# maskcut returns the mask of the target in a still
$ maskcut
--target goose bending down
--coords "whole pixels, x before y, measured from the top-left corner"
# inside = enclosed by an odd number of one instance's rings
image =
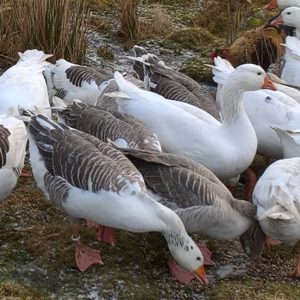
[[[115,72],[115,79],[121,92],[118,96],[119,111],[131,115],[142,122],[157,135],[164,151],[186,157],[201,163],[209,169],[223,181],[237,176],[249,167],[255,155],[257,146],[257,138],[251,123],[246,114],[242,102],[242,98],[245,91],[259,89],[263,86],[271,88],[275,88],[271,81],[267,78],[263,69],[258,66],[247,64],[239,67],[230,74],[224,86],[223,100],[221,104],[222,124],[207,113],[206,119],[201,117],[202,110],[195,107],[192,109],[200,111],[199,115],[189,113],[157,94],[147,91],[143,91],[125,80],[120,73]]]
[[[257,217],[262,229],[266,235],[275,240],[280,241],[289,245],[293,245],[300,241],[300,193],[299,189],[300,179],[300,157],[293,157],[294,156],[299,156],[300,152],[299,137],[299,132],[287,132],[276,127],[275,129],[279,136],[283,146],[285,157],[291,157],[276,161],[268,167],[258,181],[253,192],[253,203],[257,205]],[[293,276],[300,277],[300,248],[296,267],[293,273]]]
[[[3,200],[9,196],[16,185],[18,179],[24,166],[25,153],[27,138],[27,134],[25,126],[23,122],[14,117],[14,110],[10,109],[7,115],[1,115],[0,118],[0,201]]]
[[[39,176],[39,185],[43,185],[46,191],[46,197],[73,219],[89,219],[106,226],[137,232],[157,231],[162,233],[166,240],[172,255],[179,264],[188,271],[194,272],[207,284],[207,279],[204,271],[202,254],[194,242],[188,235],[179,217],[171,210],[155,201],[147,194],[144,181],[140,173],[123,154],[109,145],[90,135],[76,130],[72,130],[62,124],[60,125],[41,115],[31,117],[29,124],[30,140],[33,144],[30,149],[32,165],[43,171],[43,176]],[[76,247],[76,261],[79,269],[84,270],[91,264],[83,256],[89,254],[88,247],[83,247],[78,236]],[[95,263],[101,261],[99,252]],[[79,235],[78,227],[73,233]],[[92,252],[94,258],[96,253]],[[40,167],[43,162],[43,169]]]
[[[46,78],[50,98],[51,96],[57,96],[68,102],[72,101],[75,99],[79,99],[83,102],[89,105],[95,105],[99,96],[100,96],[113,77],[113,73],[104,69],[98,70],[91,67],[74,64],[69,62],[64,59],[59,59],[55,64],[45,70],[44,74]]]
[[[300,0],[272,0],[262,8],[271,10],[274,9],[278,7],[282,10],[289,7],[300,7]]]
[[[250,202],[234,198],[230,192],[218,178],[210,171],[205,167],[198,163],[183,157],[165,153],[159,153],[129,149],[122,149],[122,151],[142,174],[147,186],[155,195],[159,202],[171,208],[178,214],[185,226],[188,233],[203,233],[217,239],[226,240],[232,240],[241,237],[241,242],[244,249],[247,254],[252,257],[258,257],[262,249],[264,240],[264,236],[256,220],[256,207]]]
[[[211,94],[207,91],[197,82],[184,74],[165,66],[164,62],[159,60],[155,55],[146,52],[145,48],[138,46],[134,46],[135,56],[137,57],[127,57],[130,59],[134,60],[133,68],[137,73],[142,81],[144,81],[146,87],[150,90],[162,96],[167,99],[175,100],[193,105],[205,111],[218,120],[220,120],[220,115],[214,99]]]
[[[58,112],[60,119],[62,119],[65,124],[71,127],[82,131],[92,135],[100,139],[105,142],[109,139],[113,141],[119,148],[128,148],[149,150],[156,151],[161,151],[160,143],[156,135],[153,133],[141,122],[128,115],[119,113],[115,111],[110,111],[99,109],[95,107],[90,107],[83,103],[75,102],[64,109],[60,109]]]
[[[277,90],[273,91],[269,89],[265,89],[253,91],[244,92],[243,101],[246,112],[256,133],[258,141],[258,153],[273,158],[282,158],[282,146],[276,133],[272,130],[270,126],[281,127],[288,129],[295,129],[300,127],[300,104],[287,95],[280,91],[285,89],[282,84],[274,84]],[[223,85],[228,77],[234,69],[228,61],[219,57],[214,59],[215,65],[213,67],[214,81],[218,83],[217,98],[217,102],[221,102]]]
[[[18,53],[20,57],[19,61],[13,66],[4,72],[0,77],[0,114],[5,114],[12,106],[17,110],[19,105],[23,107],[34,111],[36,107],[40,108],[44,114],[50,116],[50,111],[46,108],[50,107],[46,83],[42,73],[43,71],[50,63],[46,62],[46,59],[52,56],[44,53],[43,51],[33,50],[27,50],[23,53]]]

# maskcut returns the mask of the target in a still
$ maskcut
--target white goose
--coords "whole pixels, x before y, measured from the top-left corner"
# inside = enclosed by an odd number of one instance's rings
[[[167,152],[180,155],[202,163],[221,179],[226,180],[237,176],[249,167],[255,155],[257,146],[257,138],[251,123],[246,114],[242,102],[243,92],[250,90],[256,90],[264,86],[276,89],[263,70],[258,66],[247,64],[238,67],[235,71],[230,74],[225,84],[221,109],[222,119],[221,123],[206,113],[206,118],[202,118],[204,111],[193,106],[193,111],[199,111],[198,115],[182,109],[158,94],[142,90],[125,80],[120,73],[115,72],[115,79],[119,87],[121,94],[117,94],[120,112],[126,113],[141,121],[157,135],[161,143],[163,149]]]
[[[22,168],[24,167],[25,151],[27,139],[27,134],[25,126],[22,121],[17,119],[13,116],[15,110],[11,109],[7,115],[1,115],[0,118],[0,201],[8,197],[16,185],[18,179],[20,175]]]
[[[96,138],[80,131],[70,129],[64,125],[59,125],[44,116],[40,115],[31,117],[29,128],[32,145],[30,149],[32,155],[31,160],[32,165],[43,163],[44,169],[43,184],[47,193],[46,196],[66,213],[74,219],[85,218],[107,226],[137,232],[157,231],[162,233],[166,240],[172,255],[179,264],[188,271],[194,272],[207,284],[207,280],[203,266],[203,257],[201,252],[186,232],[184,226],[176,213],[152,199],[146,192],[146,188],[142,176],[132,164],[122,153]],[[84,270],[92,263],[86,259],[88,254],[92,254],[93,263],[101,262],[100,254],[92,251],[82,245],[78,238],[76,246],[76,261],[79,269]],[[79,235],[78,227],[74,234]]]
[[[17,111],[19,105],[23,107],[34,111],[35,107],[39,107],[46,115],[50,116],[50,111],[46,108],[50,107],[46,83],[42,73],[46,66],[50,64],[45,60],[52,55],[44,54],[44,51],[32,50],[28,50],[23,53],[19,53],[20,59],[16,64],[4,72],[0,78],[0,114],[5,114],[10,107],[14,107]]]
[[[300,7],[300,0],[272,0],[262,8],[271,10],[274,9],[278,7],[281,9],[285,9],[286,8],[295,6],[296,7]]]
[[[57,96],[68,102],[72,101],[75,99],[79,99],[83,102],[89,105],[96,105],[98,98],[113,78],[113,73],[104,69],[97,70],[91,67],[84,66],[71,63],[63,59],[59,59],[54,66],[52,65],[44,71],[47,83],[49,95],[50,97]]]
[[[298,157],[282,159],[275,162],[267,168],[256,184],[253,194],[253,203],[257,205],[257,217],[262,228],[266,235],[275,240],[278,240],[289,245],[293,245],[300,241],[300,157],[299,132],[289,132],[276,128],[276,132],[279,134],[284,150],[285,157],[289,157],[298,156]],[[293,276],[300,277],[300,250],[299,253],[296,267],[293,273]]]
[[[268,89],[264,89],[255,91],[244,92],[243,101],[246,112],[256,133],[258,141],[258,153],[273,158],[281,158],[283,154],[282,151],[282,147],[278,135],[272,130],[270,126],[281,127],[288,129],[300,128],[300,104],[290,97],[279,91],[286,89],[282,84],[274,83],[278,91],[273,91]],[[214,81],[218,83],[217,98],[217,102],[222,102],[222,87],[229,75],[234,69],[228,61],[219,57],[214,59],[215,65],[213,67]]]

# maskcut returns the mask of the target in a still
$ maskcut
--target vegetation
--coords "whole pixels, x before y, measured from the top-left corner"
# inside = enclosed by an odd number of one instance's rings
[[[17,51],[24,51],[27,49],[36,48],[42,50],[46,53],[50,53],[54,54],[54,58],[64,58],[73,62],[82,63],[85,55],[88,11],[85,0],[77,0],[76,2],[71,0],[0,0],[0,53],[4,66],[17,59]]]

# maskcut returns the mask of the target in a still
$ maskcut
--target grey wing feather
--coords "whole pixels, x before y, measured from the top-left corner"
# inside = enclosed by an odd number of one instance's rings
[[[4,127],[4,126],[0,124],[0,168],[2,168],[6,163],[6,154],[8,153],[9,149],[9,142],[8,138],[10,134],[9,130]]]
[[[66,76],[67,77],[73,85],[80,87],[82,86],[83,81],[90,83],[94,80],[98,86],[99,85],[103,82],[113,78],[113,74],[111,72],[104,70],[104,69],[100,72],[92,68],[85,66],[73,66],[65,70]]]

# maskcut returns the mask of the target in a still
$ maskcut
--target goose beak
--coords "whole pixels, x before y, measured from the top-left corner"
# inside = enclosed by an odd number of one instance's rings
[[[279,15],[278,17],[271,21],[270,25],[278,26],[284,24],[284,21],[282,15]]]
[[[268,89],[276,91],[277,90],[275,85],[274,84],[266,74],[262,87],[264,89]]]
[[[209,284],[208,279],[205,272],[204,266],[203,265],[201,266],[195,271],[194,272],[195,276],[202,284],[207,285]]]
[[[263,9],[271,10],[276,8],[278,6],[277,1],[278,0],[271,0],[270,2],[263,7]]]

